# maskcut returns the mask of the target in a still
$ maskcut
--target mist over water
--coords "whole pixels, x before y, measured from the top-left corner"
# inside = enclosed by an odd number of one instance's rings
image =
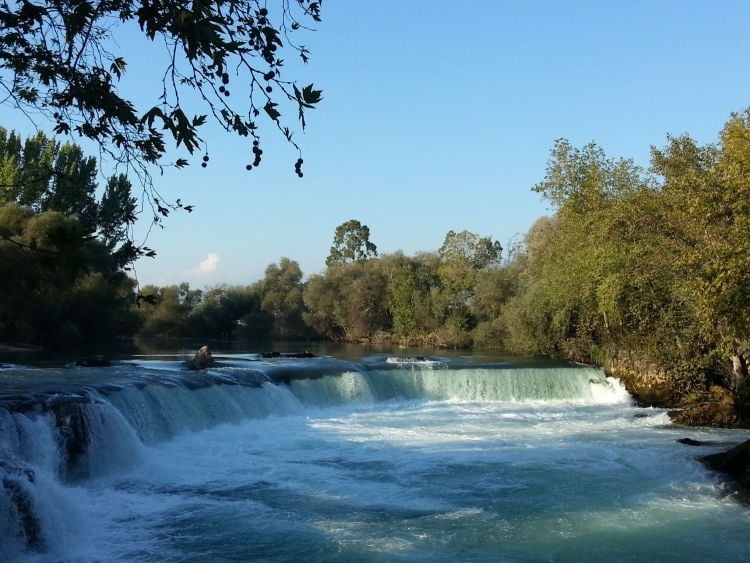
[[[704,469],[693,457],[720,450],[747,437],[747,432],[676,428],[662,410],[637,408],[619,382],[590,367],[485,364],[444,359],[433,363],[389,365],[380,356],[353,363],[326,358],[262,361],[251,354],[222,357],[223,366],[200,373],[185,372],[178,360],[136,360],[97,370],[9,367],[0,372],[0,560],[39,561],[265,560],[270,561],[600,561],[604,560],[741,561],[750,559],[750,514],[718,476]],[[713,441],[715,445],[691,448],[674,441],[683,436]]]

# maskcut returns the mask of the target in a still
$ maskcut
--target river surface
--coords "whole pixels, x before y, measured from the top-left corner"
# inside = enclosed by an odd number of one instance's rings
[[[186,372],[181,356],[125,358],[106,368],[2,366],[0,375],[0,561],[750,561],[750,514],[720,477],[702,467],[694,457],[726,449],[750,436],[742,431],[687,429],[672,425],[664,410],[637,408],[619,382],[590,367],[526,361],[504,361],[479,356],[433,357],[393,364],[385,354],[365,357],[262,358],[257,354],[232,353],[217,358],[222,365],[203,372]],[[684,436],[713,443],[693,448],[675,442]]]

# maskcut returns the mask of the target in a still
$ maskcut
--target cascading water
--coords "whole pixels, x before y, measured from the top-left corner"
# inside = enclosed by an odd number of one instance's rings
[[[12,366],[0,370],[0,560],[182,560],[347,561],[358,560],[504,560],[701,559],[744,560],[750,557],[750,517],[714,476],[691,459],[697,453],[673,441],[684,434],[670,424],[664,412],[635,407],[621,384],[588,367],[487,365],[413,362],[400,365],[374,359],[357,364],[326,359],[250,361],[245,357],[225,357],[222,366],[198,373],[184,371],[178,362],[123,362],[104,369],[37,369]],[[744,437],[735,431],[692,431],[694,438],[708,434],[716,445],[697,449],[705,454]]]
[[[526,368],[431,369],[410,367],[405,369],[369,372],[368,379],[378,399],[383,400],[402,398],[414,400],[418,399],[472,401],[501,401],[518,402],[539,400],[560,401],[596,402],[598,397],[603,401],[627,401],[627,394],[616,380],[607,380],[600,370],[586,367],[566,368]]]

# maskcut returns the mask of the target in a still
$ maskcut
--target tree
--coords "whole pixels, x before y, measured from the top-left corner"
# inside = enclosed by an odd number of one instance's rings
[[[461,332],[471,324],[469,307],[475,291],[478,272],[484,269],[499,264],[502,250],[501,243],[465,230],[458,233],[452,230],[447,233],[439,252],[441,262],[438,271],[443,289],[440,300],[449,328],[455,333]]]
[[[653,152],[652,168],[663,180],[646,173],[627,159],[610,160],[594,143],[578,150],[559,140],[553,151],[545,179],[534,188],[550,199],[556,209],[553,217],[538,221],[527,236],[525,250],[516,257],[522,267],[513,296],[500,312],[507,328],[507,342],[517,351],[551,354],[591,362],[617,361],[625,357],[665,368],[670,392],[678,397],[723,380],[726,369],[718,352],[723,349],[741,359],[737,345],[743,341],[744,308],[747,304],[747,246],[743,222],[748,214],[740,178],[747,177],[741,164],[747,151],[741,122],[731,134],[739,152],[726,161],[736,176],[721,173],[721,164],[731,153],[723,147],[698,147],[687,136],[671,140],[667,149]]]
[[[695,312],[700,333],[707,340],[715,343],[723,354],[731,357],[733,365],[730,387],[735,390],[742,386],[748,376],[747,360],[743,352],[750,342],[750,317],[747,312],[750,307],[750,243],[748,237],[750,226],[750,109],[740,114],[733,114],[721,132],[719,146],[700,147],[688,136],[670,138],[667,148],[652,153],[653,169],[664,178],[664,191],[678,204],[674,206],[683,226],[683,237],[689,245],[687,251],[681,254],[679,263],[690,275],[685,285]]]
[[[0,202],[15,202],[22,205],[31,207],[36,211],[40,211],[43,199],[49,191],[54,171],[54,162],[59,152],[59,143],[46,137],[42,132],[38,133],[24,140],[16,133],[0,127]]]
[[[602,148],[592,142],[581,148],[572,147],[567,139],[559,139],[554,144],[544,180],[531,189],[540,193],[558,209],[566,208],[579,213],[594,209],[615,197],[621,196],[630,190],[641,188],[645,179],[642,170],[629,159],[619,159],[615,160],[608,158]]]
[[[190,312],[189,325],[189,335],[213,338],[238,337],[243,338],[267,338],[272,330],[272,318],[261,310],[261,298],[256,288],[252,286],[231,286],[221,285],[203,291],[201,302]]]
[[[35,212],[56,211],[75,217],[83,228],[83,237],[97,233],[114,257],[118,269],[137,257],[138,252],[128,239],[130,226],[137,220],[136,201],[131,192],[132,185],[126,176],[122,174],[109,178],[100,203],[95,200],[97,162],[95,158],[86,156],[80,146],[70,143],[60,144],[42,133],[38,133],[24,140],[17,134],[0,127],[0,203],[11,202],[28,207]],[[142,248],[141,253],[148,253],[150,249]]]
[[[52,173],[52,184],[42,198],[40,207],[45,211],[59,211],[77,217],[88,233],[92,233],[96,230],[97,216],[97,205],[95,199],[97,160],[93,157],[84,157],[81,147],[67,142],[60,149],[55,158]]]
[[[110,176],[98,209],[98,227],[100,236],[108,248],[114,249],[117,244],[125,242],[128,238],[128,229],[137,219],[137,201],[131,192],[132,185],[124,174]]]
[[[304,316],[305,321],[320,334],[335,340],[357,341],[373,337],[376,333],[389,329],[391,324],[391,319],[388,307],[388,279],[376,260],[352,262],[328,269],[324,275],[311,276],[304,294],[304,301],[308,310]]]
[[[151,166],[165,166],[170,143],[192,155],[204,151],[202,166],[208,165],[208,149],[199,132],[210,116],[227,132],[252,141],[253,158],[248,170],[262,162],[261,123],[271,124],[299,152],[292,130],[282,118],[288,104],[305,128],[305,113],[321,100],[321,92],[311,84],[303,87],[285,78],[284,52],[294,52],[306,63],[310,52],[295,40],[298,31],[320,20],[320,2],[311,0],[283,0],[272,10],[259,0],[227,0],[216,2],[187,0],[136,2],[132,0],[79,0],[72,2],[45,0],[35,3],[26,1],[0,3],[0,86],[2,103],[32,117],[40,115],[54,123],[55,134],[71,134],[94,141],[114,163],[138,174],[154,204],[156,217],[166,216],[171,208],[182,207],[180,200],[167,205],[152,185]],[[157,104],[142,106],[122,93],[126,89],[127,61],[118,53],[117,32],[135,23],[145,38],[164,48],[165,68],[149,71],[161,78]],[[180,168],[189,164],[186,158],[179,158],[171,164]],[[301,155],[294,168],[301,177]]]
[[[370,231],[368,226],[362,224],[357,220],[351,219],[338,226],[335,231],[333,245],[326,260],[327,265],[343,264],[350,262],[362,262],[373,256],[377,256],[377,246],[370,241]]]
[[[391,285],[390,307],[393,318],[394,331],[398,336],[407,337],[416,334],[419,328],[416,311],[417,307],[418,289],[417,275],[413,267],[409,264],[404,264],[398,271]]]
[[[464,230],[457,233],[451,229],[447,234],[439,251],[439,255],[443,262],[462,262],[475,270],[479,270],[500,262],[502,247],[498,241],[494,241],[489,237],[481,237],[474,233]]]
[[[392,317],[394,333],[407,341],[423,340],[431,333],[439,328],[439,320],[436,316],[434,295],[439,295],[440,281],[437,273],[438,267],[438,256],[433,253],[422,253],[410,258],[401,257],[394,270],[389,287],[389,306]]]
[[[144,321],[142,333],[149,336],[176,337],[189,335],[189,318],[194,309],[199,305],[202,297],[202,291],[190,289],[189,284],[184,282],[178,285],[171,285],[160,288],[152,286],[147,286],[142,289],[142,294],[147,297],[146,303],[141,307],[140,311]]]
[[[113,337],[132,333],[137,323],[130,310],[133,299],[133,282],[117,269],[107,248],[99,241],[86,236],[86,228],[73,216],[54,211],[35,212],[31,208],[14,203],[0,204],[0,278],[3,282],[0,297],[0,340],[33,342],[47,346],[98,346],[111,343]]]
[[[304,309],[303,294],[302,272],[297,262],[286,258],[281,258],[278,264],[271,264],[266,268],[264,279],[257,283],[256,287],[261,299],[261,309],[273,319],[273,336],[282,339],[303,337],[307,334],[306,327],[302,319],[302,314]]]
[[[476,281],[474,298],[471,304],[472,313],[480,320],[491,320],[500,316],[504,305],[515,293],[519,269],[516,263],[510,262],[507,266],[501,267],[484,269],[478,273]]]

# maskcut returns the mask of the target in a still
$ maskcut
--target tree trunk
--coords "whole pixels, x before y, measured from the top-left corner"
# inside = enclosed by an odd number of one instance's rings
[[[732,378],[731,385],[732,391],[736,391],[741,387],[748,375],[748,368],[746,360],[742,354],[737,353],[731,356],[733,365]]]

